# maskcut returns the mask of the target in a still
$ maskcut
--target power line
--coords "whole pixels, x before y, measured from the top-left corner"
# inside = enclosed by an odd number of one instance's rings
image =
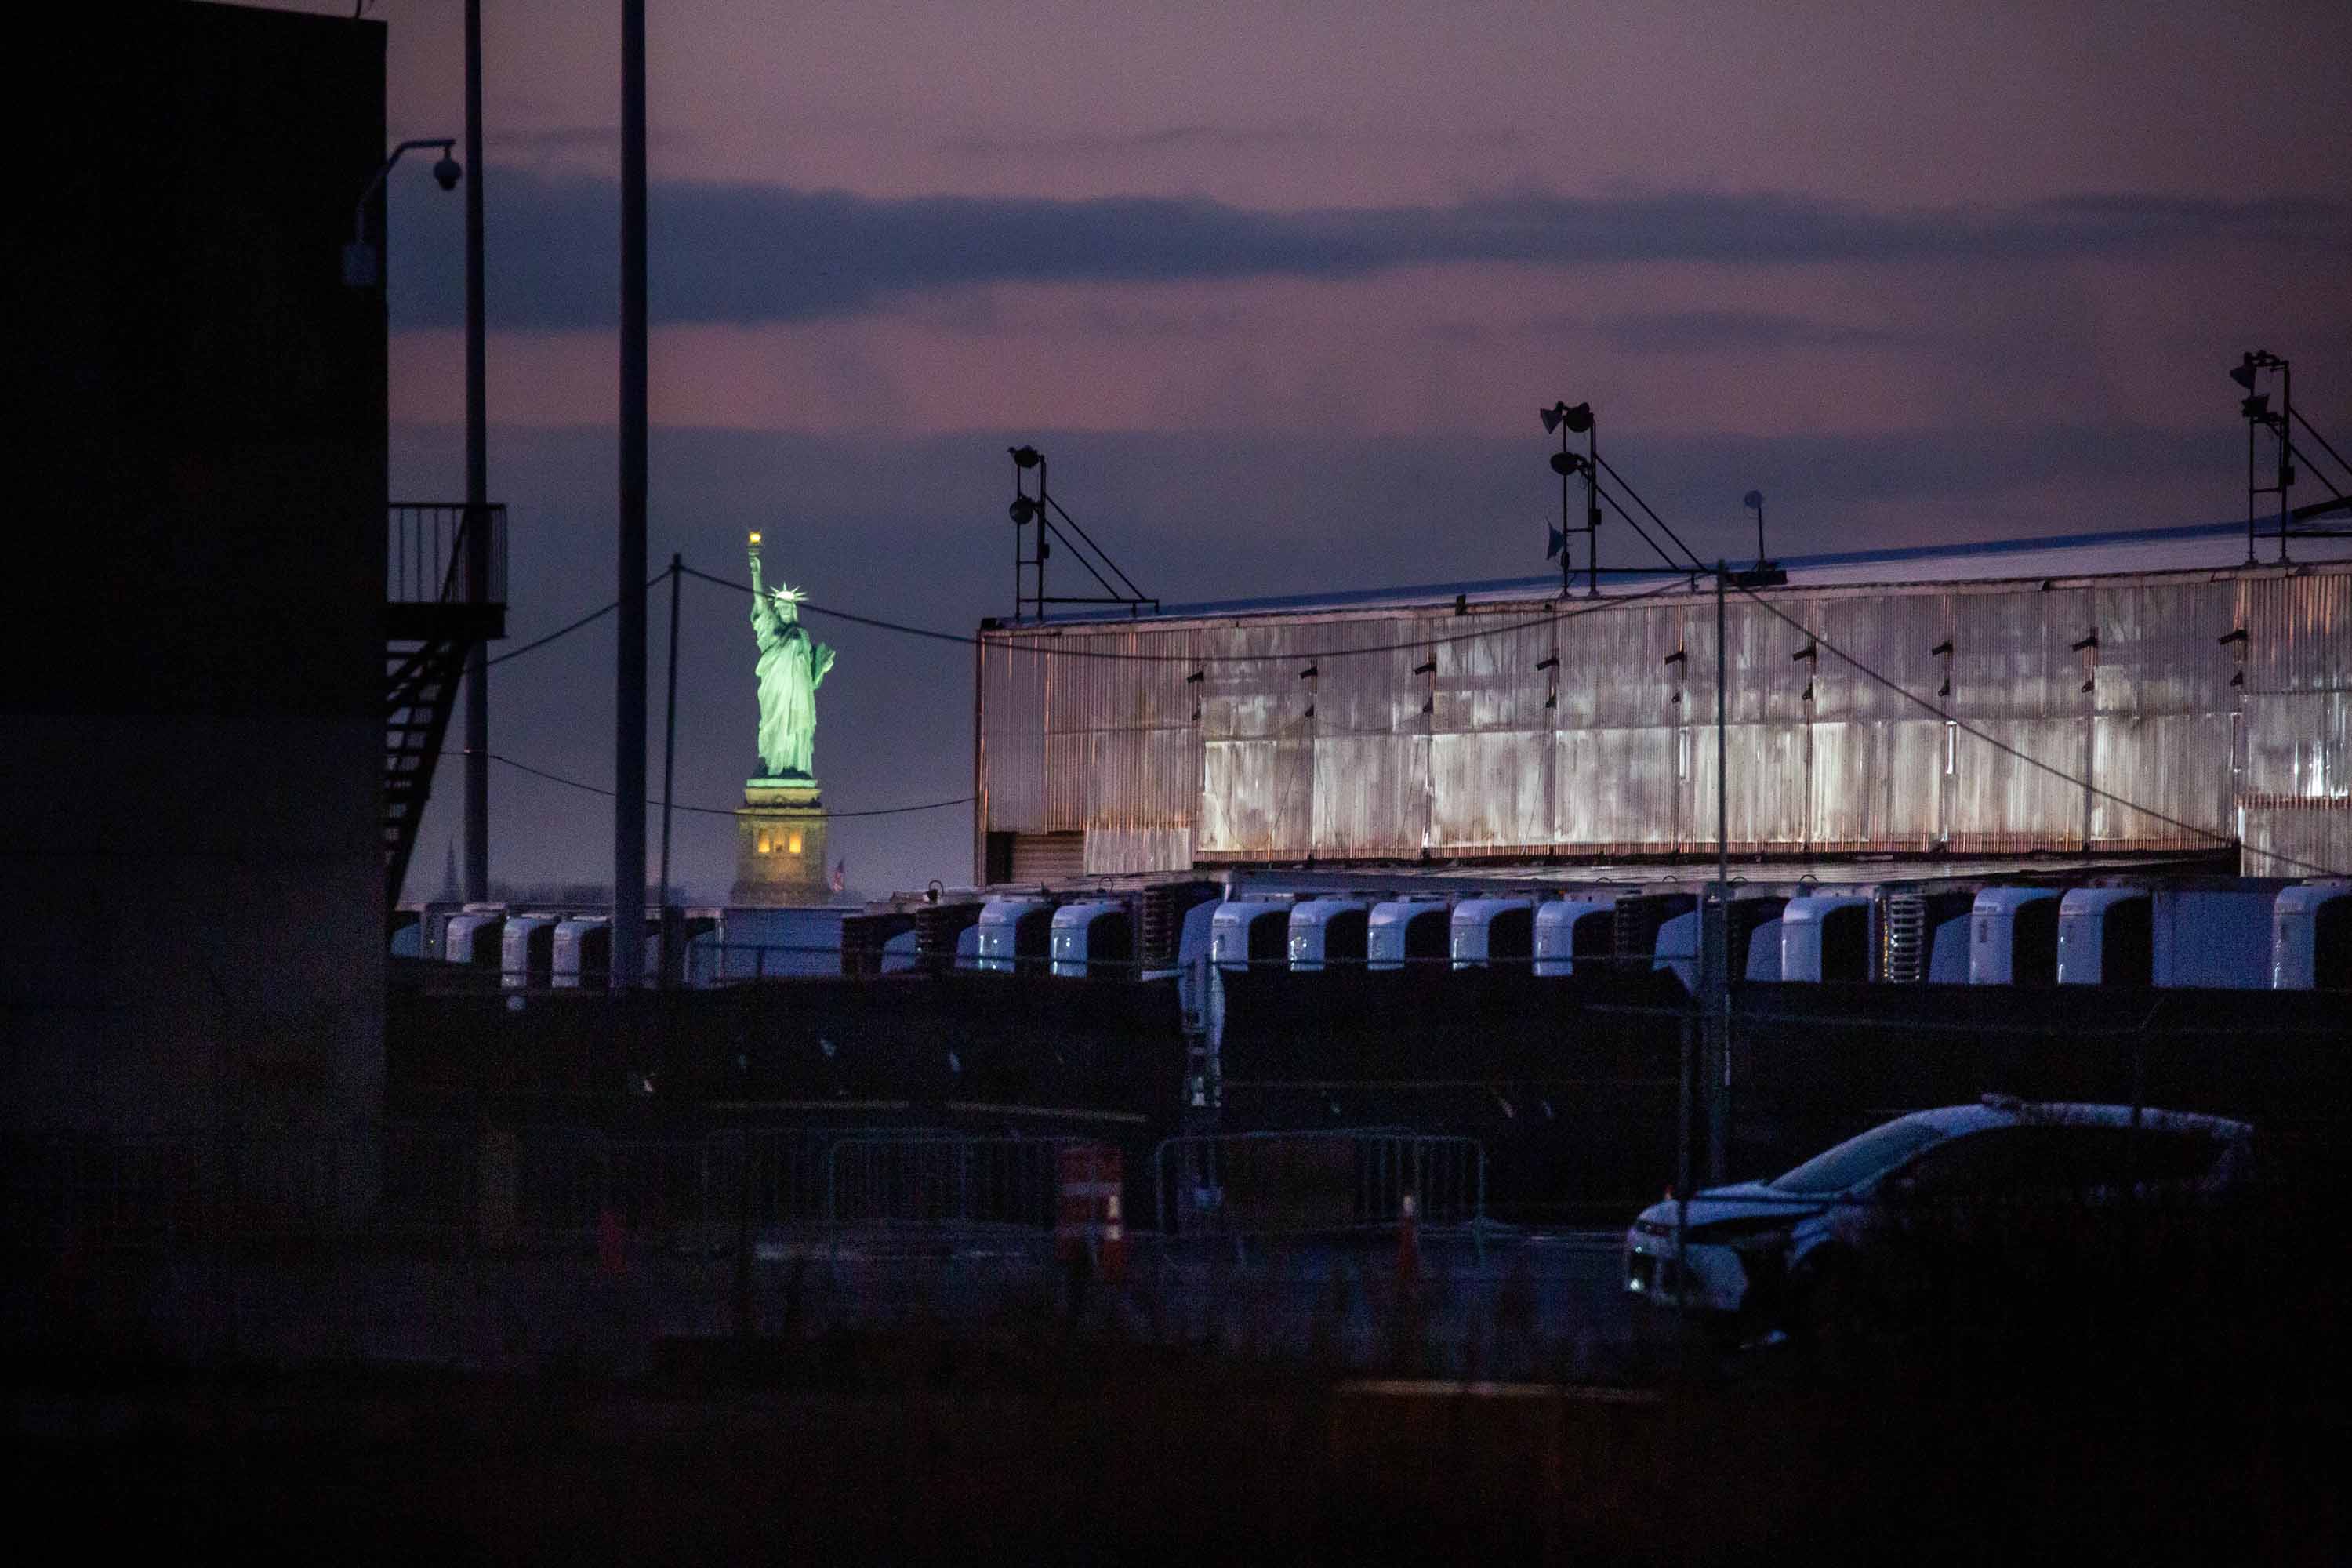
[[[1735,584],[1737,590],[1786,625],[1807,637],[1815,646],[1841,659],[1869,679],[1917,707],[1940,717],[1954,729],[2057,779],[2116,805],[2171,827],[2211,840],[2218,845],[2243,845],[2238,837],[2189,823],[2128,799],[2035,757],[1950,714],[1942,705],[1915,693],[1827,640],[1749,588]],[[2256,851],[2281,863],[2315,875],[2340,877],[2346,873],[2268,848]]]
[[[1159,654],[1056,646],[953,634],[887,621],[804,602],[797,606],[801,613],[823,616],[885,631],[966,647],[988,646],[1009,652],[1125,662],[1180,664],[1196,667],[1218,663],[1240,663],[1271,658],[1312,660],[1421,650],[1534,629],[1685,589],[1685,574],[1642,592],[1592,602],[1538,616],[1459,633],[1365,647],[1283,651],[1279,654]],[[721,578],[687,565],[685,574],[730,592],[750,594],[750,584]],[[1030,636],[1077,627],[1116,628],[1129,623],[1102,621],[1039,625]],[[1007,628],[1014,637],[1029,632],[1027,627]]]
[[[485,668],[494,667],[533,651],[581,629],[614,612],[621,602],[615,599],[547,635],[487,660]],[[669,576],[671,571],[666,568],[645,584],[647,592]]]
[[[971,804],[974,797],[967,796],[901,806],[845,811],[824,811],[806,815],[830,819],[844,819],[907,815]],[[486,753],[490,760],[538,778],[587,793],[611,798],[615,791],[558,774],[493,752]],[[675,803],[670,809],[701,815],[732,817],[736,810]],[[648,805],[659,807],[662,802],[649,799]]]

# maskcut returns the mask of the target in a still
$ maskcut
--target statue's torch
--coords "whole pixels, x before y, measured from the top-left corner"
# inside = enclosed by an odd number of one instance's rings
[[[748,536],[748,553],[753,591],[756,597],[761,589],[761,532],[753,530]]]

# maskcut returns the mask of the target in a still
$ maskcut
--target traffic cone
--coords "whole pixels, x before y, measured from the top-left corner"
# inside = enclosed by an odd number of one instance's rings
[[[1410,1289],[1417,1280],[1419,1257],[1417,1211],[1415,1196],[1408,1192],[1402,1196],[1398,1228],[1397,1266],[1398,1283],[1401,1289]]]
[[[1117,1285],[1123,1277],[1127,1250],[1122,1216],[1121,1194],[1114,1191],[1104,1197],[1105,1215],[1101,1235],[1101,1274],[1106,1282]]]

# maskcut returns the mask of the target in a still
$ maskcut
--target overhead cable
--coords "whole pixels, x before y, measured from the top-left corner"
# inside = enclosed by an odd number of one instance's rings
[[[581,629],[614,612],[620,605],[617,598],[544,636],[487,660],[485,668],[493,667],[531,652]],[[666,568],[646,583],[647,592],[669,576],[671,569]]]
[[[1179,664],[1197,667],[1208,664],[1249,662],[1271,657],[1264,654],[1171,653],[1129,652],[981,637],[908,626],[803,602],[798,611],[907,636],[968,647],[985,646],[1010,652],[1123,662]],[[1685,587],[1685,573],[1643,592],[1580,604],[1574,607],[1459,633],[1363,647],[1282,651],[1280,658],[1317,659],[1415,651],[1530,630],[1656,597]],[[1044,634],[1073,629],[1117,629],[1132,624],[1105,619],[1003,628],[1013,636]],[[686,565],[684,574],[732,592],[749,594],[751,584],[721,578]]]
[[[843,819],[907,815],[971,804],[974,796],[966,796],[900,806],[845,811],[821,811],[795,815],[799,816]],[[548,782],[610,798],[616,793],[612,790],[550,772],[493,752],[484,753],[492,761]],[[706,816],[734,816],[736,809],[673,803],[669,809]],[[647,805],[660,808],[664,803],[657,799],[648,799]],[[468,754],[463,748],[457,754]]]
[[[2126,798],[2033,756],[1963,721],[1952,717],[1943,705],[1912,691],[1828,641],[1751,589],[1735,584],[1738,591],[1788,626],[1806,636],[1813,644],[1912,704],[1936,715],[1958,731],[2042,772],[2122,808],[2179,830],[2213,841],[2217,845],[2245,846],[2237,836],[2192,824]],[[2341,877],[2347,873],[2263,847],[2254,852],[2315,876]]]

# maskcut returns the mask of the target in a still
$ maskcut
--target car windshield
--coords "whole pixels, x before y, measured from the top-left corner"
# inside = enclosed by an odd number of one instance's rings
[[[1843,1192],[1900,1163],[1909,1156],[1947,1135],[1931,1122],[1906,1118],[1881,1125],[1822,1152],[1768,1184],[1777,1191],[1801,1194],[1824,1194]]]

